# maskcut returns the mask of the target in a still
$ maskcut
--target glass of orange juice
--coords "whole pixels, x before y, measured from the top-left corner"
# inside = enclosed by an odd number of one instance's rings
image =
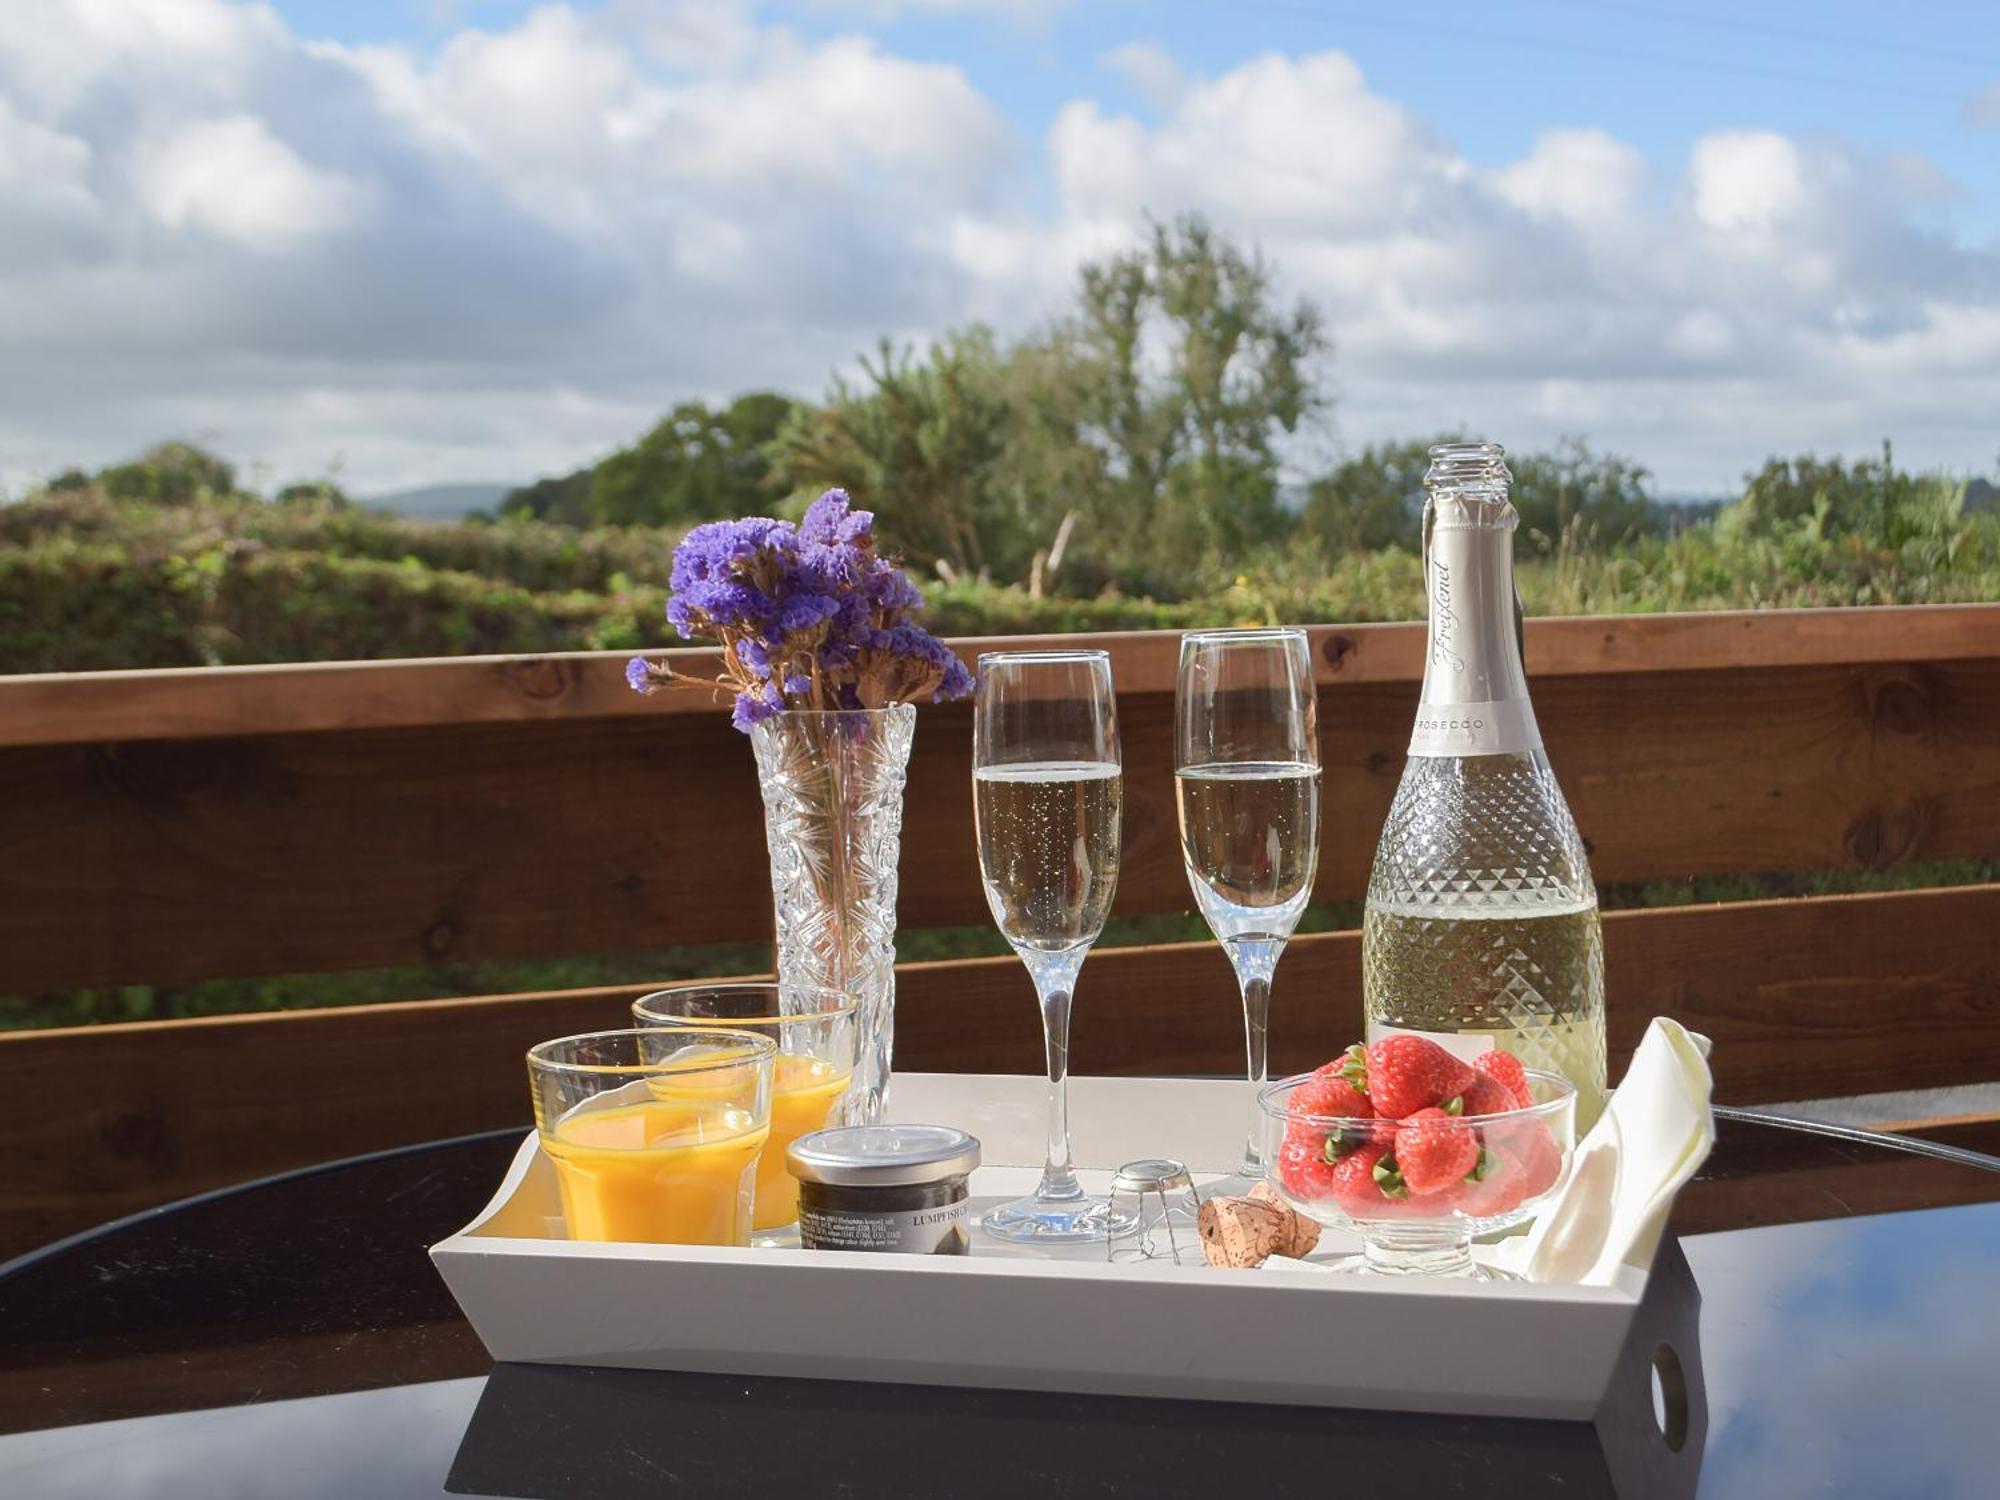
[[[540,1144],[555,1169],[571,1239],[744,1246],[750,1243],[759,1159],[772,1128],[772,1090],[778,1047],[770,1037],[740,1029],[673,1030],[647,1027],[572,1036],[538,1044],[526,1054]]]
[[[644,996],[633,1005],[633,1017],[643,1025],[672,1029],[736,1029],[770,1037],[777,1046],[769,1138],[757,1171],[753,1243],[787,1245],[798,1215],[798,1186],[787,1170],[786,1151],[795,1139],[840,1122],[837,1110],[848,1088],[856,1063],[859,1036],[855,999],[837,991],[753,982],[675,986]]]

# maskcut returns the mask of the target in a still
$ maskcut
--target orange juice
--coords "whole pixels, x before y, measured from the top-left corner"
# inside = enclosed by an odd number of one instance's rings
[[[654,1098],[631,1104],[571,1113],[542,1135],[542,1145],[555,1167],[567,1222],[573,1239],[746,1246],[751,1229],[755,1166],[771,1132],[747,1110],[722,1100]]]
[[[782,1054],[775,1060],[769,1140],[757,1167],[754,1228],[761,1232],[792,1224],[798,1216],[798,1184],[788,1171],[786,1159],[789,1145],[800,1137],[826,1127],[830,1113],[847,1088],[851,1074],[832,1063],[808,1055]]]

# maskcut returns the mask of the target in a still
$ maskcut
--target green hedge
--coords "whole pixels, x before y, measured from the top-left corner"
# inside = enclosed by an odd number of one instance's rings
[[[425,524],[327,505],[271,505],[240,495],[170,506],[114,499],[85,487],[0,507],[0,673],[594,649],[643,649],[677,643],[662,619],[673,535],[638,529],[575,530],[536,522]],[[2000,517],[1983,513],[1902,538],[1895,546],[1855,534],[1828,537],[1809,519],[1753,533],[1722,522],[1606,550],[1547,548],[1524,536],[1519,574],[1525,605],[1534,614],[2000,600]],[[1233,572],[1198,579],[1188,598],[1170,603],[1116,593],[1032,598],[1024,588],[965,581],[930,584],[931,624],[942,633],[967,636],[1180,628],[1237,623],[1321,623],[1418,618],[1423,612],[1421,560],[1399,549],[1328,556],[1302,542],[1244,559]]]

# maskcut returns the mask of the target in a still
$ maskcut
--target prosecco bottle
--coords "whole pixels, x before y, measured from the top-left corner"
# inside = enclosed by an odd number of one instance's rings
[[[1425,570],[1429,620],[1423,689],[1405,769],[1379,842],[1370,878],[1363,923],[1364,998],[1370,1040],[1397,1031],[1420,1032],[1466,1058],[1496,1046],[1515,1052],[1529,1066],[1563,1074],[1578,1086],[1578,1128],[1587,1129],[1604,1106],[1606,1079],[1603,949],[1597,896],[1578,831],[1543,750],[1524,671],[1512,552],[1518,517],[1509,497],[1510,474],[1497,443],[1454,443],[1432,447],[1425,482]]]

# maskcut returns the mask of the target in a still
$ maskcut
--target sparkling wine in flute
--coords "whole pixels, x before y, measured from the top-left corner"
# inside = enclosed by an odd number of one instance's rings
[[[1302,763],[1235,762],[1184,767],[1176,774],[1180,846],[1204,920],[1222,941],[1289,937],[1310,895],[1318,847],[1319,767]]]
[[[1578,1129],[1587,1129],[1604,1106],[1606,1081],[1603,955],[1597,896],[1579,834],[1542,748],[1522,663],[1511,542],[1518,518],[1508,496],[1510,477],[1498,444],[1447,444],[1431,449],[1425,559],[1429,611],[1426,674],[1406,767],[1380,839],[1370,879],[1363,925],[1364,1002],[1370,1038],[1395,1030],[1420,1032],[1466,1057],[1495,1046],[1515,1052],[1528,1066],[1560,1072],[1578,1086]]]
[[[1107,919],[1119,871],[1122,791],[1116,705],[1109,655],[1101,650],[990,652],[980,656],[973,723],[973,783],[977,846],[984,890],[996,924],[1024,964],[1041,1014],[1048,1078],[1047,1154],[1034,1192],[990,1209],[980,1219],[983,1232],[1005,1240],[1041,1244],[1101,1243],[1134,1227],[1133,1215],[1084,1190],[1073,1169],[1067,1113],[1068,1039],[1076,987],[1087,955]]]
[[[1036,762],[980,767],[974,778],[977,842],[985,892],[997,926],[1015,948],[1056,953],[1094,940],[1105,924],[1119,872],[1122,781],[1118,765],[1102,762]]]

